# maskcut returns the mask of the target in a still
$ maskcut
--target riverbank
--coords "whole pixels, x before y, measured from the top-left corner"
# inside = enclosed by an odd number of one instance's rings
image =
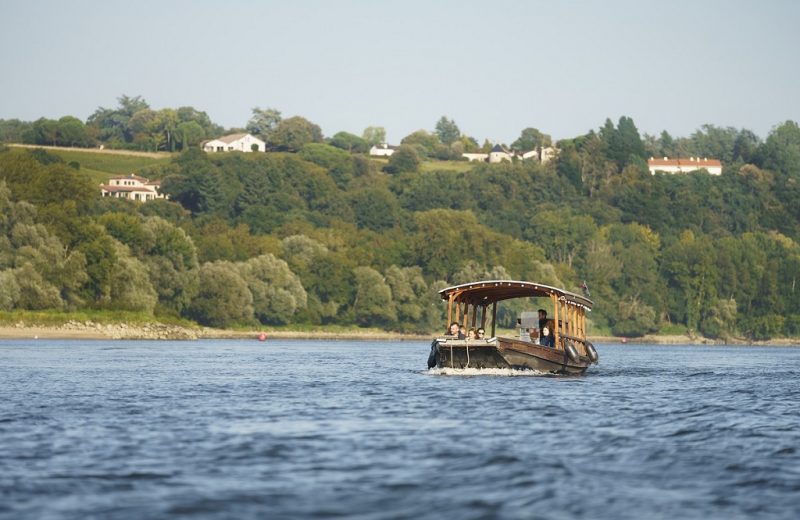
[[[23,322],[0,325],[0,339],[119,339],[142,340],[186,340],[209,339],[257,339],[261,333],[265,333],[267,339],[318,339],[341,340],[346,339],[395,341],[399,340],[428,341],[432,335],[408,334],[393,332],[370,330],[271,330],[267,328],[260,330],[232,330],[203,327],[194,327],[157,323],[136,324],[116,323],[100,323],[88,320],[82,321],[71,320],[59,325],[29,325]],[[589,336],[592,342],[599,345],[613,343],[679,345],[751,345],[800,346],[800,339],[781,338],[764,341],[751,341],[744,338],[735,338],[724,341],[685,335],[648,335],[638,338],[626,338],[603,336]]]

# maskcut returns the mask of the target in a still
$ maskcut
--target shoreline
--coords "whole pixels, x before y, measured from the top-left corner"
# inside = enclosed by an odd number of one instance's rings
[[[258,340],[260,333],[266,334],[266,339],[378,340],[395,341],[426,341],[431,339],[434,335],[426,335],[376,331],[372,330],[338,332],[321,330],[308,331],[272,330],[268,328],[261,330],[230,330],[205,327],[190,328],[182,326],[157,323],[130,325],[123,323],[105,324],[88,321],[84,322],[70,321],[60,325],[29,325],[22,323],[0,325],[0,340],[17,339],[76,339],[99,340],[105,339],[154,340],[242,339]],[[752,341],[742,338],[731,338],[726,341],[682,335],[648,335],[637,338],[626,338],[607,336],[590,336],[589,340],[596,344],[634,344],[680,345],[757,346],[800,346],[800,339],[792,338],[779,338],[763,341]]]

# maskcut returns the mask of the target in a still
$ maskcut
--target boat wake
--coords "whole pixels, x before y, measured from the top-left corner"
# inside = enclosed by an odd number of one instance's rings
[[[475,368],[432,368],[427,370],[423,371],[424,374],[438,376],[491,376],[514,377],[529,377],[552,376],[552,374],[535,370],[527,369],[495,368],[485,368],[481,369]]]

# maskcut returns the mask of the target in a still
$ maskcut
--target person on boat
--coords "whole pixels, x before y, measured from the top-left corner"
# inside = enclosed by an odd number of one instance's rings
[[[465,326],[463,325],[462,324],[459,328],[458,340],[459,339],[466,339],[466,337],[467,331]]]
[[[450,336],[458,337],[456,339],[465,339],[464,335],[461,331],[458,322],[452,322],[446,334]]]
[[[485,339],[485,329],[481,328],[478,328],[477,331],[477,339],[481,339],[481,340]]]
[[[467,339],[472,340],[473,340],[477,339],[477,333],[475,329],[474,328],[470,328],[467,334]]]
[[[546,326],[547,322],[547,311],[544,309],[539,308],[541,309],[538,309],[539,327],[540,330],[544,328]]]
[[[541,334],[539,338],[539,344],[543,346],[548,346],[546,347],[554,348],[554,337],[548,326],[546,325],[541,328]]]

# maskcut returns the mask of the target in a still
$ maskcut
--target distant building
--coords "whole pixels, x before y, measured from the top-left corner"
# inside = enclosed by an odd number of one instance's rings
[[[202,149],[206,152],[228,152],[232,151],[249,152],[255,151],[266,152],[266,143],[259,139],[248,133],[241,133],[239,134],[233,134],[202,142]]]
[[[505,161],[511,161],[515,158],[522,160],[535,160],[541,164],[545,164],[551,161],[556,156],[557,150],[552,147],[539,148],[525,152],[520,152],[508,149],[503,146],[498,144],[493,147],[490,153],[463,153],[462,156],[471,162],[480,162],[499,163]]]
[[[490,154],[484,153],[462,153],[462,157],[466,158],[470,162],[487,162]]]
[[[514,153],[503,146],[497,143],[491,150],[488,156],[488,163],[499,163],[505,161],[511,161]]]
[[[397,150],[398,146],[389,145],[385,143],[380,143],[382,144],[372,146],[369,152],[370,156],[377,156],[390,157]]]
[[[118,177],[110,179],[108,185],[101,184],[101,193],[103,197],[123,198],[125,199],[144,202],[166,197],[159,192],[160,186],[160,181],[151,181],[145,178],[136,176],[132,174],[125,177]]]
[[[712,175],[721,175],[722,167],[720,160],[695,157],[686,158],[670,159],[667,156],[662,159],[656,159],[652,157],[648,161],[648,168],[652,176],[657,172],[673,174],[678,173],[686,173],[701,170],[705,170]]]

